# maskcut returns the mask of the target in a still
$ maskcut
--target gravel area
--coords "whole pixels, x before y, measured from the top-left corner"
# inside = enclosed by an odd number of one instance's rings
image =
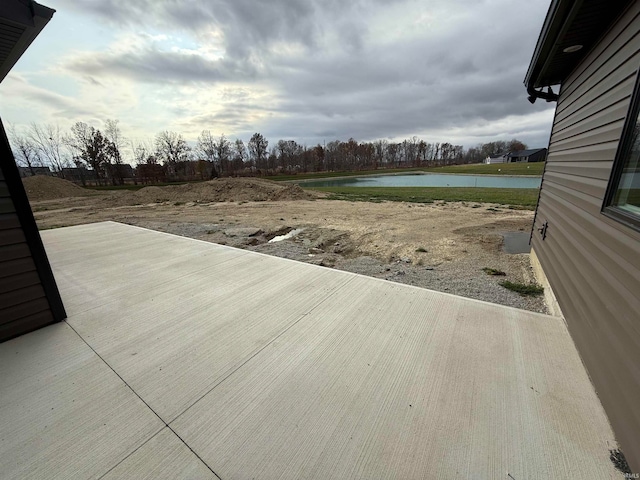
[[[55,184],[59,196],[75,191],[73,198],[51,198],[54,194],[31,189],[32,208],[40,229],[111,220],[347,271],[542,313],[548,313],[543,296],[526,297],[498,285],[501,280],[527,284],[535,282],[528,254],[509,254],[503,251],[503,233],[526,235],[533,221],[533,211],[513,210],[499,205],[461,202],[424,204],[397,202],[369,203],[325,199],[319,194],[266,181],[235,179],[175,187],[148,187],[138,192],[91,192],[91,196],[79,196],[84,190],[61,183]],[[485,267],[504,272],[504,276],[491,276],[482,271]],[[273,243],[273,238],[289,234],[293,237]]]
[[[250,250],[281,257],[401,283],[541,313],[549,314],[542,297],[523,296],[499,286],[499,282],[507,278],[513,281],[532,283],[534,278],[528,254],[503,254],[503,259],[498,269],[495,261],[486,265],[473,256],[436,262],[432,264],[413,260],[407,257],[385,260],[355,253],[355,249],[347,235],[326,229],[308,228],[292,238],[269,244],[271,238],[289,232],[293,227],[282,225],[268,231],[253,227],[237,227],[224,223],[209,223],[205,224],[134,221],[136,225],[160,231]],[[482,271],[484,267],[510,271],[509,276],[491,276]],[[499,244],[501,240],[496,235],[495,242]]]

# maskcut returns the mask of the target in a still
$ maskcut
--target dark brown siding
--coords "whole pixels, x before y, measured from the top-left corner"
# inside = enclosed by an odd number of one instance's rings
[[[0,341],[54,322],[54,318],[48,303],[28,245],[12,200],[9,194],[2,170],[0,168]]]
[[[557,107],[533,234],[533,247],[555,292],[573,338],[611,422],[623,450],[634,471],[640,470],[640,233],[604,216],[601,209],[640,63],[640,2],[635,2],[563,84]],[[549,225],[544,242],[537,230],[546,221]]]
[[[66,316],[25,192],[7,142],[5,133],[0,121],[0,291],[0,342],[60,320]]]

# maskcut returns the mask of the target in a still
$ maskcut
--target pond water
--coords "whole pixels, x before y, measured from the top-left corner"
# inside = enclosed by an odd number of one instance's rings
[[[525,177],[483,175],[449,174],[401,174],[399,175],[388,175],[353,177],[347,178],[304,181],[294,182],[306,187],[437,187],[473,187],[496,188],[540,188],[541,178],[536,176]]]

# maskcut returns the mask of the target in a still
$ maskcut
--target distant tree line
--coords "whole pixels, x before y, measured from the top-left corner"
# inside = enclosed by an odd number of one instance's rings
[[[116,120],[106,120],[103,131],[83,122],[76,122],[67,133],[57,125],[32,123],[22,134],[11,126],[9,134],[16,161],[35,175],[37,167],[49,167],[56,175],[85,183],[84,175],[91,175],[91,180],[99,185],[120,185],[131,175],[136,183],[152,183],[215,178],[221,176],[290,174],[316,172],[374,170],[378,169],[440,166],[481,162],[486,156],[526,149],[526,145],[518,140],[488,142],[465,150],[462,146],[444,142],[431,143],[415,137],[398,142],[379,140],[371,142],[359,142],[352,138],[347,141],[334,141],[309,147],[292,140],[280,140],[272,146],[261,133],[254,133],[246,144],[240,139],[230,140],[224,134],[217,136],[208,130],[202,131],[194,145],[190,146],[181,134],[173,131],[161,131],[152,139],[140,141],[126,140]]]

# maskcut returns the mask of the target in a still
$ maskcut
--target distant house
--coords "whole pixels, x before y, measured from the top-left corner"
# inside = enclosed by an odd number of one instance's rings
[[[540,99],[557,102],[544,174],[532,232],[532,263],[542,281],[548,280],[568,326],[569,331],[586,367],[628,462],[633,472],[640,472],[640,266],[640,34],[640,2],[618,0],[581,2],[552,0],[525,79],[530,102]]]
[[[67,180],[84,185],[88,182],[95,182],[97,179],[96,172],[93,170],[89,170],[84,167],[71,167],[69,168],[63,168],[61,172],[61,177]]]
[[[117,165],[113,165],[114,175],[116,175],[120,178],[125,179],[134,177],[134,171],[132,166],[128,164],[121,164]]]
[[[493,164],[506,163],[507,161],[507,155],[505,154],[497,154],[495,155],[491,155],[485,158],[484,162],[482,163],[489,164]]]
[[[53,174],[49,167],[18,167],[19,173],[21,178],[29,177],[35,175],[45,175],[52,176]]]
[[[511,152],[506,155],[508,163],[515,162],[541,162],[545,160],[547,153],[547,148],[541,148],[539,149],[535,149],[523,150]]]

